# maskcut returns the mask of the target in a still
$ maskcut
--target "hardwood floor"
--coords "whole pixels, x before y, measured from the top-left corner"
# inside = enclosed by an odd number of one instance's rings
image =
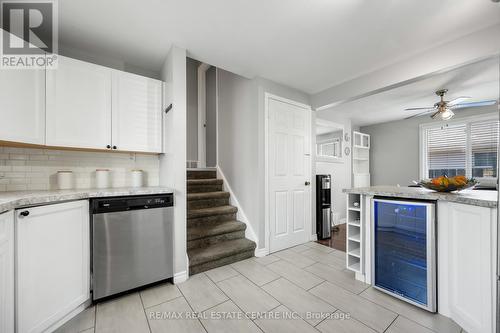
[[[346,224],[339,224],[337,230],[332,229],[331,238],[329,239],[322,240],[318,240],[317,242],[323,245],[345,252],[346,250]]]

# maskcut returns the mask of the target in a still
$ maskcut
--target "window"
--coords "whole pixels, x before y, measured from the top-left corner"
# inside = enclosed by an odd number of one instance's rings
[[[432,178],[444,175],[451,177],[457,175],[464,175],[468,177],[479,178],[497,178],[497,147],[499,143],[499,123],[498,118],[490,118],[479,120],[459,121],[446,124],[423,126],[421,128],[422,140],[422,160],[423,178]]]
[[[318,143],[317,144],[317,155],[320,156],[333,157],[340,158],[341,156],[341,147],[340,140],[339,138],[335,138],[330,140]]]

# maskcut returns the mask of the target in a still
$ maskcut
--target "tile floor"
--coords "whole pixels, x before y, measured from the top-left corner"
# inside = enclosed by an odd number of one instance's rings
[[[441,315],[429,313],[378,291],[365,284],[355,280],[352,273],[344,269],[344,253],[315,242],[311,242],[261,258],[253,258],[192,276],[188,281],[177,285],[167,283],[92,306],[64,325],[57,332],[76,332],[94,333],[115,332],[119,333],[202,332],[263,332],[267,333],[282,332],[313,332],[350,333],[377,332],[400,333],[460,333],[461,329],[456,323]]]

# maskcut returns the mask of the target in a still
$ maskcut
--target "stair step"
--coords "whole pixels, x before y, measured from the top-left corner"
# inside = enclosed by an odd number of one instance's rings
[[[223,184],[223,179],[211,178],[209,179],[189,179],[187,180],[187,184],[188,186],[193,185],[219,185]]]
[[[236,220],[237,215],[235,214],[237,213],[228,213],[230,214],[226,214],[209,216],[195,218],[191,218],[187,220],[187,226],[190,227],[200,226],[204,226],[208,224],[220,222]]]
[[[187,227],[187,246],[188,250],[198,248],[205,248],[211,245],[230,240],[245,238],[245,233],[246,225],[238,221],[233,220],[227,221],[206,224],[202,226]]]
[[[203,179],[216,178],[217,176],[217,174],[215,170],[188,170],[187,173],[187,179]]]
[[[187,240],[190,241],[199,239],[218,235],[237,231],[241,231],[246,229],[246,225],[242,222],[234,220],[226,221],[212,223],[208,223],[203,226],[188,226],[187,231]]]
[[[219,192],[223,190],[223,188],[222,184],[216,184],[212,185],[188,185],[187,190],[188,193],[198,193],[215,192]]]
[[[256,245],[254,242],[244,238],[240,239],[230,240],[214,244],[207,247],[199,248],[188,250],[188,254],[190,267],[190,274],[194,274],[225,265],[238,261],[249,258],[253,256]]]
[[[188,201],[200,200],[219,199],[223,199],[231,197],[229,196],[231,195],[227,192],[221,191],[216,191],[214,192],[191,193],[188,193],[187,198]]]
[[[229,205],[229,198],[230,196],[228,192],[218,191],[216,192],[193,193],[189,193],[187,197],[187,207],[188,211],[198,209],[214,207],[225,206]]]
[[[207,208],[189,210],[187,213],[187,218],[190,219],[215,216],[221,215],[236,214],[238,210],[237,207],[236,207],[228,205],[227,206],[223,206]]]

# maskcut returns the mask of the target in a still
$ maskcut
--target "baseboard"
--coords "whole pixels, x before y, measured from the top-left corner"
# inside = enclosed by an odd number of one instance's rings
[[[53,324],[45,330],[48,332],[52,332],[57,330],[58,329],[82,312],[87,308],[91,306],[92,302],[91,299],[89,299],[77,307],[65,316],[60,320]]]
[[[187,280],[188,278],[188,273],[187,271],[183,271],[181,272],[175,273],[173,279],[173,283],[176,284],[181,283]]]
[[[230,185],[220,167],[217,165],[217,171],[218,177],[220,177],[223,181],[224,190],[230,193],[230,204],[238,208],[237,219],[242,222],[246,224],[245,237],[251,240],[255,242],[258,247],[259,241],[258,243],[258,238],[247,217],[238,201],[236,196],[232,190]]]
[[[318,239],[317,238],[317,234],[315,234],[311,235],[311,239],[310,237],[311,241],[317,241]]]
[[[267,248],[259,249],[256,248],[255,251],[255,257],[263,257],[269,254],[269,252]]]

